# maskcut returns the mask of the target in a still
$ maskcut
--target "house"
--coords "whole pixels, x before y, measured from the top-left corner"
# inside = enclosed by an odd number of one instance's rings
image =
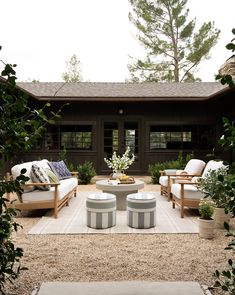
[[[76,165],[87,160],[93,162],[97,174],[108,174],[110,170],[104,161],[104,157],[110,157],[113,152],[123,153],[128,145],[136,156],[136,161],[130,168],[129,174],[147,174],[149,164],[177,158],[179,150],[183,150],[183,154],[194,153],[194,156],[206,160],[206,154],[211,153],[223,131],[222,120],[223,115],[232,119],[235,115],[235,102],[233,98],[235,90],[216,82],[188,83],[99,83],[85,82],[73,83],[53,82],[43,83],[23,82],[16,84],[31,95],[32,107],[41,107],[44,102],[51,101],[54,110],[59,109],[64,103],[70,103],[63,108],[61,119],[54,125],[48,126],[47,131],[34,150],[18,157],[18,162],[40,158],[57,159],[61,150],[66,149],[68,161]]]

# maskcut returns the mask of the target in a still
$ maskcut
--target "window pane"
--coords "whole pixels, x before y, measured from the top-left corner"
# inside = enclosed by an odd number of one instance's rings
[[[91,150],[92,148],[92,126],[90,125],[82,125],[80,126],[62,126],[61,129],[61,148],[64,149],[74,149],[87,150]]]
[[[118,152],[119,137],[118,128],[118,124],[114,122],[106,122],[108,123],[104,123],[104,153],[105,157],[110,158],[112,155],[114,151]]]
[[[149,137],[150,143],[150,150],[161,149],[165,149],[167,148],[172,149],[187,148],[191,148],[192,142],[192,132],[189,128],[183,129],[182,126],[161,126],[153,125],[155,126],[150,126],[150,133]]]

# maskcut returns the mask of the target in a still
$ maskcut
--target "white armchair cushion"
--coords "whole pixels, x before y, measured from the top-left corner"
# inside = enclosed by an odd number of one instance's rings
[[[164,176],[160,176],[159,180],[159,184],[166,187],[167,185],[168,187],[168,176],[162,175]]]

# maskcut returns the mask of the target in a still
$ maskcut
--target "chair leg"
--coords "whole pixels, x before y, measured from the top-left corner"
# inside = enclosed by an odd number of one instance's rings
[[[180,206],[180,210],[181,218],[184,218],[184,186],[185,185],[181,184],[181,193]]]
[[[170,202],[171,198],[170,193],[171,195],[170,191],[170,187],[168,184],[167,190],[167,194],[168,202]]]
[[[184,218],[184,205],[181,204],[180,209],[181,218]]]

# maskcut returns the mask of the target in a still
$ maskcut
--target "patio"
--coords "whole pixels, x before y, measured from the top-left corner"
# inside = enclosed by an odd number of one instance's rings
[[[29,215],[26,217],[21,217],[16,220],[23,225],[23,229],[18,232],[14,239],[24,250],[23,265],[30,269],[22,273],[11,291],[17,292],[17,295],[30,295],[33,289],[45,282],[59,282],[122,281],[150,281],[154,282],[165,281],[193,281],[198,282],[202,285],[212,286],[213,282],[212,275],[216,269],[223,269],[226,262],[226,258],[230,257],[230,253],[223,250],[227,242],[223,230],[217,230],[214,240],[203,240],[199,238],[197,234],[112,234],[43,235],[28,235],[29,230],[39,221],[41,215]],[[79,191],[95,190],[95,184],[89,185],[79,185]],[[148,184],[148,177],[146,180],[145,190],[150,191],[156,191],[160,186]]]

